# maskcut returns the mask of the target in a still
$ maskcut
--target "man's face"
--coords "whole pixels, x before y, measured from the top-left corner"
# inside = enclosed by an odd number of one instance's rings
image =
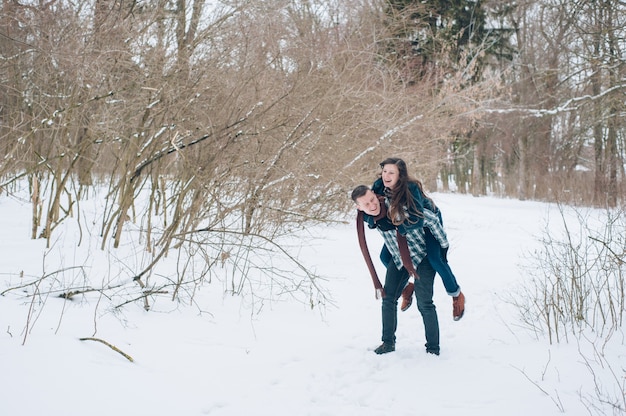
[[[385,187],[392,189],[395,187],[399,179],[399,170],[397,166],[393,164],[387,164],[383,166],[382,171],[381,177]]]
[[[379,200],[376,195],[372,190],[368,190],[364,195],[356,199],[357,209],[362,211],[369,215],[374,216],[378,215],[381,209]]]

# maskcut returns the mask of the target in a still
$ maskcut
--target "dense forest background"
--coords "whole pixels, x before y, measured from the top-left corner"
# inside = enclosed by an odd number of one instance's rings
[[[147,249],[155,256],[134,278],[138,280],[174,246],[211,242],[222,261],[232,253],[223,246],[234,236],[257,236],[253,248],[309,221],[331,221],[352,207],[347,193],[357,184],[373,182],[379,160],[392,155],[403,157],[427,189],[613,207],[625,202],[624,140],[626,5],[618,0],[427,1],[373,0],[91,0],[0,0],[0,192],[9,195],[26,182],[32,204],[32,238],[50,238],[57,223],[74,216],[77,205],[96,187],[105,187],[101,223],[97,225],[104,244],[120,245],[126,220],[142,224]],[[140,195],[148,206],[135,206]]]

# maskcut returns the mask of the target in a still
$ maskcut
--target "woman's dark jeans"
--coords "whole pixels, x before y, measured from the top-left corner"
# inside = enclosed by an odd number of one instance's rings
[[[426,257],[419,265],[417,271],[420,278],[415,280],[415,293],[418,309],[422,316],[424,325],[427,351],[435,354],[439,354],[439,328],[436,308],[433,302],[433,287],[435,271]],[[390,262],[387,270],[384,287],[386,296],[382,301],[382,341],[389,344],[395,345],[396,338],[395,334],[397,327],[397,302],[408,280],[408,273],[404,267],[399,270],[395,267],[394,263]]]
[[[446,258],[447,249],[442,249],[439,243],[426,226],[424,229],[425,233],[425,238],[426,250],[429,261],[434,269],[441,277],[445,288],[448,295],[453,296],[458,296],[460,292],[460,288]]]

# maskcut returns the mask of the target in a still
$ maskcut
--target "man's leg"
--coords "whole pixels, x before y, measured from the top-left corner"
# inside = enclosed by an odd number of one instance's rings
[[[415,292],[418,308],[422,316],[424,325],[426,341],[426,352],[439,355],[440,348],[439,343],[439,328],[436,308],[433,302],[433,287],[435,271],[426,257],[419,265],[417,271],[420,278],[415,280]]]
[[[408,272],[402,267],[399,271],[391,261],[387,270],[384,287],[386,295],[382,302],[382,340],[384,345],[391,346],[395,346],[396,338],[395,334],[397,327],[397,303],[402,291],[408,279]],[[389,351],[383,351],[379,352],[377,348],[377,353],[391,352]]]

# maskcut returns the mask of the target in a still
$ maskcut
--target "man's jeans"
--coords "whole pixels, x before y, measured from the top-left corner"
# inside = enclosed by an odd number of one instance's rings
[[[418,308],[422,316],[424,325],[426,342],[426,348],[428,352],[439,353],[439,328],[436,308],[433,302],[433,287],[435,271],[426,257],[419,265],[417,271],[420,278],[415,280],[415,293]],[[395,267],[394,263],[390,262],[387,270],[384,287],[386,296],[382,301],[382,340],[383,342],[395,345],[396,338],[395,334],[397,327],[397,306],[398,300],[408,280],[408,273],[404,267],[399,270]]]

